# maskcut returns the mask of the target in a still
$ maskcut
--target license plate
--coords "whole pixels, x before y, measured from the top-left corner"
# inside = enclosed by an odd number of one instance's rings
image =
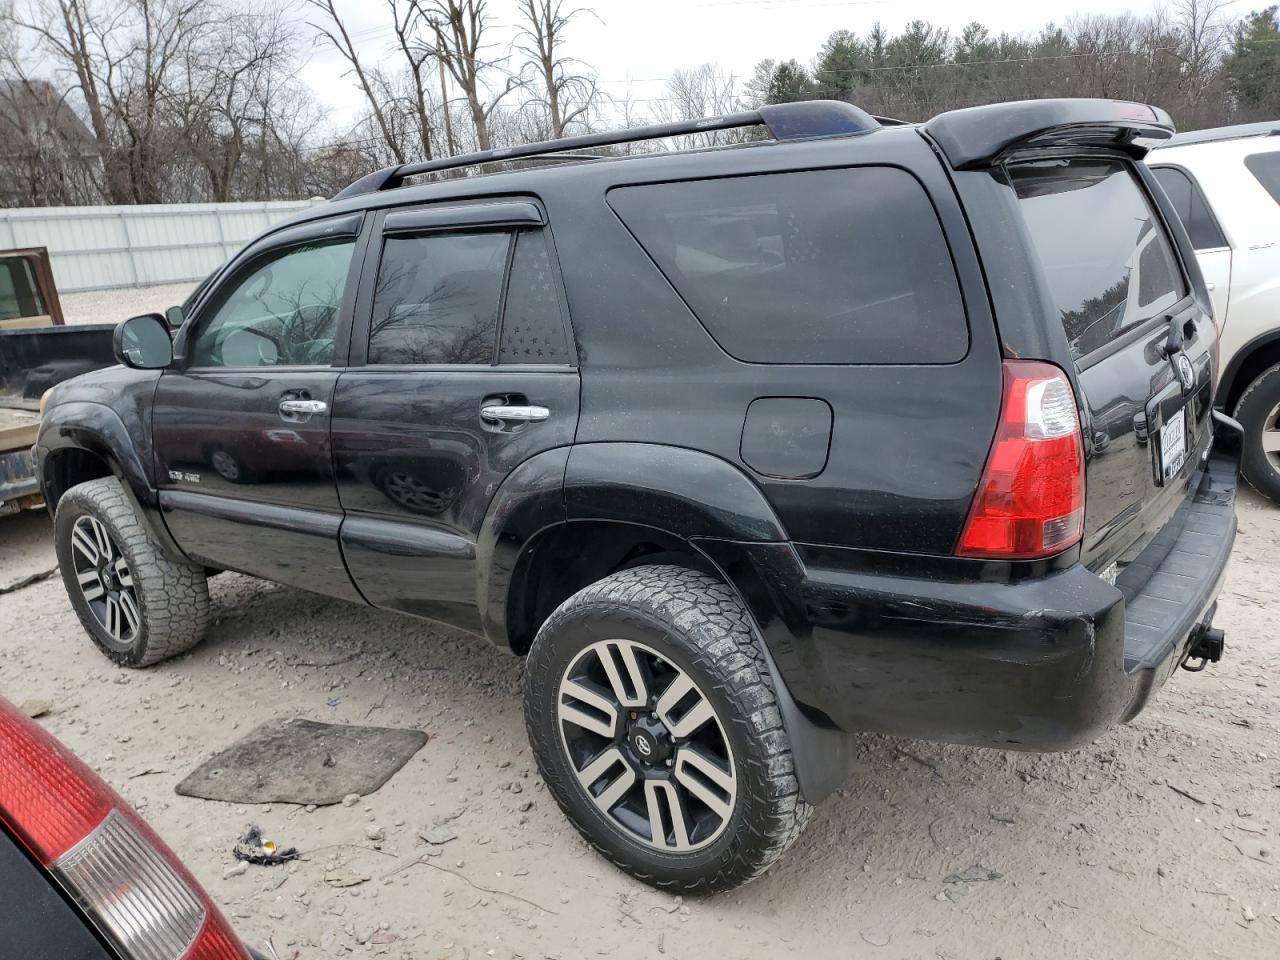
[[[1186,461],[1186,440],[1185,407],[1175,414],[1161,427],[1160,434],[1161,467],[1163,481],[1167,482],[1179,473]]]

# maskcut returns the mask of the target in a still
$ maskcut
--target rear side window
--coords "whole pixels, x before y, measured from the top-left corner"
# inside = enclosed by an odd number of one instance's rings
[[[1225,239],[1211,213],[1199,186],[1183,170],[1173,167],[1158,167],[1153,169],[1153,174],[1172,202],[1196,250],[1209,250],[1227,246]]]
[[[493,361],[503,281],[511,238],[509,233],[478,233],[386,238],[376,284],[368,349],[368,364],[489,364]]]
[[[1170,308],[1188,292],[1162,225],[1132,172],[1120,160],[1072,158],[1020,163],[1008,168],[1034,252],[1038,255],[1048,287],[1074,356],[1081,357],[1107,344],[1122,333]]]
[[[546,234],[541,231],[527,231],[517,235],[503,317],[498,362],[504,364],[567,364],[570,358],[557,276],[553,268]]]
[[[1246,157],[1244,163],[1247,168],[1262,185],[1276,202],[1280,204],[1280,152],[1256,153]]]
[[[922,186],[907,172],[885,166],[852,169],[775,174],[619,188],[609,192],[610,205],[717,342],[735,358],[756,363],[941,363],[957,361],[968,351],[968,329],[956,274],[937,216]]]
[[[569,364],[571,359],[558,277],[544,230],[494,231],[387,237],[384,244],[374,296],[367,360],[368,364],[494,364],[513,364]]]

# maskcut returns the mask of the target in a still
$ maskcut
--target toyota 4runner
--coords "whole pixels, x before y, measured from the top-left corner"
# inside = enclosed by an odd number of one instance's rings
[[[920,126],[882,123],[847,103],[812,102],[402,166],[376,172],[248,245],[194,297],[174,334],[159,314],[132,318],[115,331],[119,366],[59,384],[48,398],[35,453],[69,599],[94,643],[116,663],[140,668],[193,647],[209,621],[208,573],[224,569],[454,625],[525,657],[524,705],[531,744],[548,787],[574,825],[612,862],[670,890],[722,890],[760,874],[796,837],[816,805],[849,775],[851,732],[872,731],[1006,749],[1071,750],[1137,714],[1176,668],[1218,660],[1224,638],[1210,623],[1234,538],[1240,428],[1213,407],[1216,343],[1208,296],[1187,234],[1140,158],[1173,130],[1163,111],[1131,102],[1050,100],[950,111]],[[584,158],[583,149],[753,125],[764,135],[739,145],[628,157]],[[453,177],[412,186],[405,179],[445,169]],[[507,168],[487,176],[457,175],[495,161]]]

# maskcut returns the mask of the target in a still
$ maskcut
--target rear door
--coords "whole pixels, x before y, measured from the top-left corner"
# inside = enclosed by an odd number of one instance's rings
[[[1212,322],[1194,302],[1186,269],[1141,177],[1128,160],[1102,153],[1014,162],[1007,166],[1030,242],[1040,265],[1045,292],[1070,347],[1084,410],[1084,438],[1087,463],[1084,559],[1092,568],[1109,573],[1110,562],[1130,560],[1168,521],[1187,494],[1188,481],[1210,439],[1210,405],[1216,336]]]
[[[524,199],[402,209],[378,215],[362,281],[350,367],[339,378],[333,404],[333,444],[339,496],[346,515],[341,534],[343,553],[356,585],[370,603],[480,631],[476,602],[475,547],[492,496],[512,469],[540,452],[572,443],[577,426],[579,385],[554,249],[540,206]]]
[[[203,301],[177,341],[175,365],[160,377],[154,402],[153,435],[161,506],[173,537],[191,558],[214,567],[236,570],[334,596],[359,599],[344,566],[338,542],[342,513],[334,480],[329,430],[335,388],[346,351],[360,258],[356,256],[362,218],[359,214],[301,225],[272,236],[246,252]]]
[[[1171,201],[1188,233],[1213,304],[1216,321],[1219,327],[1225,325],[1231,286],[1232,250],[1198,183],[1189,171],[1179,166],[1150,164],[1153,174]]]

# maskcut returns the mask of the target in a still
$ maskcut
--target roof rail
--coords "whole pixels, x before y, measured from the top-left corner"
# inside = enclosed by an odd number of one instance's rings
[[[1170,147],[1266,136],[1280,135],[1280,121],[1261,122],[1235,125],[1177,133],[1161,146]]]
[[[841,101],[815,100],[763,106],[754,110],[719,116],[651,125],[540,142],[388,167],[360,178],[334,196],[334,200],[398,187],[410,176],[495,162],[567,153],[581,150],[711,131],[764,126],[776,142],[867,133],[881,126],[876,119],[856,106]]]

